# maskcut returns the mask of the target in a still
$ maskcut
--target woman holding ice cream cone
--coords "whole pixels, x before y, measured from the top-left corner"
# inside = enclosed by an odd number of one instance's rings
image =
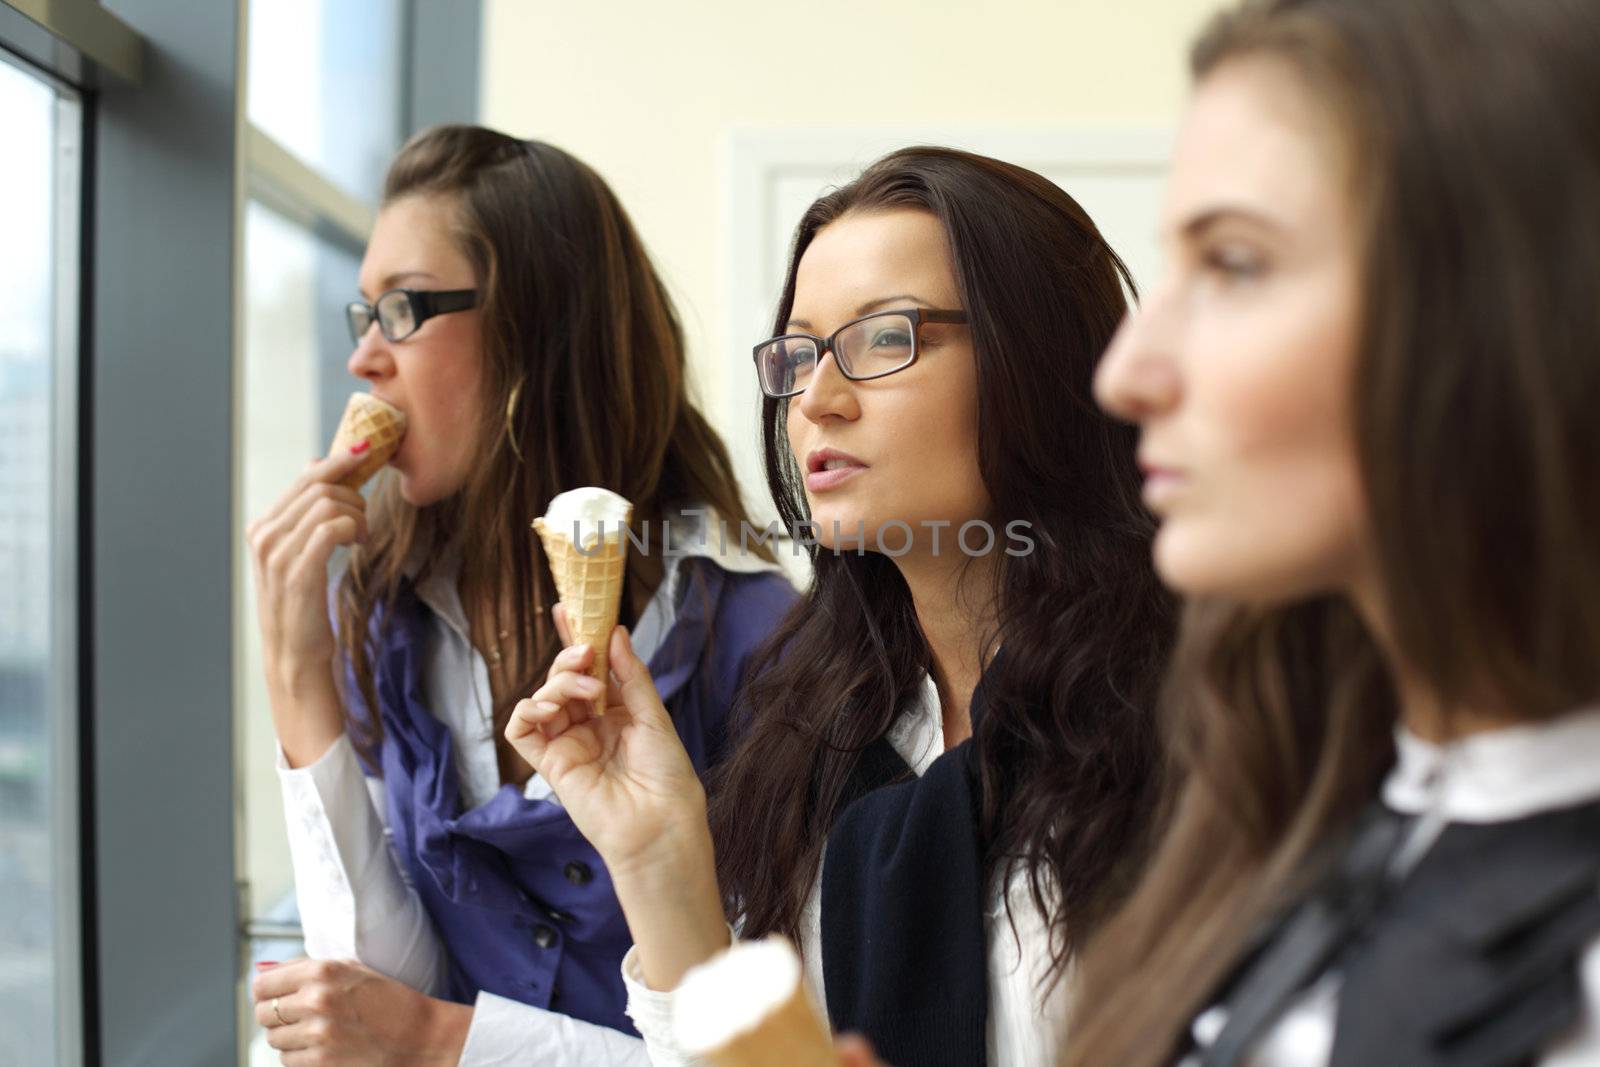
[[[733,697],[754,648],[790,606],[794,593],[767,553],[720,555],[704,524],[746,518],[724,446],[686,397],[684,343],[672,306],[622,208],[595,172],[556,148],[474,127],[439,127],[413,138],[392,166],[349,316],[355,345],[348,368],[370,391],[351,412],[402,434],[369,501],[349,485],[376,448],[364,437],[312,465],[248,531],[298,896],[310,959],[273,967],[255,979],[256,1015],[286,1064],[416,1062],[581,1064],[646,1060],[627,1015],[619,963],[630,941],[604,865],[543,780],[502,737],[514,701],[537,686],[561,646],[548,609],[559,599],[532,523],[563,490],[601,485],[631,503],[632,521],[658,537],[627,552],[616,606],[663,686],[673,732],[698,774],[719,754]],[[338,547],[349,546],[349,562],[329,590],[326,567]]]
[[[783,933],[801,948],[807,987],[836,1029],[864,1031],[889,1063],[1039,1064],[1053,1054],[1071,957],[1134,875],[1152,827],[1161,775],[1151,711],[1174,620],[1147,560],[1153,529],[1139,502],[1132,434],[1092,407],[1092,367],[1125,312],[1123,267],[1078,205],[1043,177],[998,161],[944,149],[905,149],[818,201],[801,221],[774,334],[753,352],[763,391],[767,475],[783,517],[815,540],[813,586],[756,660],[734,756],[713,780],[709,804],[625,627],[609,638],[610,688],[585,674],[595,650],[581,644],[559,654],[544,685],[516,708],[506,734],[552,786],[608,864],[636,943],[626,964],[631,1012],[659,1064],[691,1062],[672,1034],[673,992],[684,973],[728,944],[725,916],[737,920],[741,939]]]

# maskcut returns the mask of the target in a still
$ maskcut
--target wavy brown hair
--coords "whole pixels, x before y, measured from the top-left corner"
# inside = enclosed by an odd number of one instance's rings
[[[538,541],[528,528],[556,493],[580,486],[605,486],[634,502],[634,526],[647,522],[658,536],[662,519],[684,505],[707,505],[732,524],[747,518],[725,446],[687,396],[684,340],[674,306],[620,202],[593,169],[558,148],[474,126],[450,124],[421,132],[402,148],[386,176],[383,204],[416,195],[447,197],[455,207],[452,238],[471,264],[479,290],[485,375],[476,457],[468,483],[452,497],[421,509],[405,503],[387,473],[374,490],[370,542],[355,548],[335,598],[341,647],[366,708],[375,709],[372,619],[379,605],[392,601],[409,567],[420,582],[446,551],[460,552],[462,599],[469,613],[509,593],[512,625],[505,652],[512,683],[493,717],[498,738],[517,695],[535,688],[560,646],[547,610],[558,599]],[[624,622],[638,592],[650,593],[660,564],[632,551],[623,596]],[[383,730],[379,716],[347,712],[349,729],[368,764],[373,766]]]
[[[1192,53],[1196,80],[1241,57],[1282,63],[1337,134],[1329,139],[1364,227],[1362,319],[1353,398],[1360,467],[1392,636],[1383,649],[1343,597],[1264,607],[1197,602],[1188,609],[1165,703],[1166,722],[1184,781],[1170,825],[1141,886],[1085,953],[1066,1062],[1074,1067],[1154,1067],[1174,1058],[1188,1024],[1237,964],[1250,933],[1301,892],[1377,790],[1392,759],[1397,700],[1390,656],[1405,662],[1447,707],[1489,707],[1536,720],[1600,699],[1600,299],[1600,13],[1585,0],[1277,0],[1247,4],[1215,20]]]
[[[1037,173],[995,159],[928,146],[894,152],[811,206],[799,224],[775,321],[781,333],[792,311],[798,265],[818,231],[848,214],[910,208],[937,216],[947,235],[977,364],[978,460],[997,526],[1026,521],[1037,546],[1027,555],[1001,557],[992,591],[998,610],[993,632],[984,635],[980,663],[1005,644],[984,677],[989,707],[974,736],[981,782],[980,843],[989,873],[1025,867],[1035,902],[1050,925],[1053,975],[1114,899],[1142,852],[1161,775],[1152,712],[1174,625],[1172,606],[1149,565],[1153,524],[1141,504],[1132,431],[1099,413],[1090,396],[1094,365],[1126,311],[1127,269],[1071,196]],[[753,665],[740,746],[709,791],[719,873],[727,910],[744,918],[746,937],[778,930],[796,938],[800,915],[860,751],[887,732],[918,694],[931,657],[908,588],[891,558],[813,548],[813,584]],[[763,445],[768,482],[782,518],[792,529],[809,517],[803,482],[786,438],[787,401],[768,400],[763,406]]]

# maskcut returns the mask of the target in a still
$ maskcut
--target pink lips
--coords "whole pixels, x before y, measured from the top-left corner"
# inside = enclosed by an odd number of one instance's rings
[[[1185,482],[1185,475],[1175,468],[1165,467],[1141,459],[1137,464],[1144,477],[1142,496],[1145,504],[1153,510],[1160,510],[1162,504]]]
[[[833,489],[866,469],[867,465],[854,457],[830,448],[812,451],[806,458],[806,488],[815,493]],[[834,469],[826,469],[829,463],[835,464]]]

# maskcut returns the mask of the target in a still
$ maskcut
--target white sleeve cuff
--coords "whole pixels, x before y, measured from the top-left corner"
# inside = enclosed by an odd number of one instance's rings
[[[674,992],[653,990],[646,984],[638,963],[638,946],[631,946],[623,959],[621,969],[627,993],[626,1011],[651,1049],[653,1063],[676,1062],[655,1057],[657,1049],[675,1049],[672,1025]]]
[[[628,997],[625,1009],[643,1038],[653,1067],[699,1067],[702,1061],[688,1054],[677,1044],[673,1028],[675,992],[654,990],[646,984],[638,960],[638,946],[631,946],[622,962],[621,970]],[[737,941],[737,933],[729,925],[730,943]]]
[[[590,1067],[601,1064],[625,1067],[650,1067],[652,1062],[642,1041],[618,1031],[485,992],[478,993],[467,1038],[458,1067]]]

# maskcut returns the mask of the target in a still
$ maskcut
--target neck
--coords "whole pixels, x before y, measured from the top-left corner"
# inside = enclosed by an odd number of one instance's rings
[[[995,616],[993,585],[996,563],[991,555],[972,558],[962,554],[935,555],[907,555],[895,560],[910,591],[919,625],[930,650],[932,676],[940,698],[946,749],[953,747],[971,735],[970,698],[984,667],[980,645]]]

